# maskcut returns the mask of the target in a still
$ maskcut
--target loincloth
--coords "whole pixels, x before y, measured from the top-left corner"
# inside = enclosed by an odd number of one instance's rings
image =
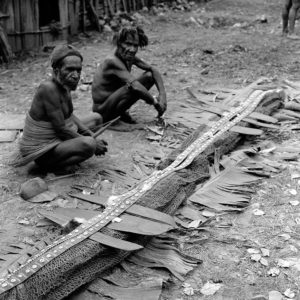
[[[30,162],[35,160],[40,157],[44,154],[58,145],[62,140],[58,138],[57,134],[52,126],[51,122],[40,121],[36,121],[28,114],[27,114],[24,127],[22,136],[19,141],[18,146],[18,150],[10,164],[16,167],[24,166]],[[77,126],[71,118],[66,119],[65,123],[68,128],[72,130],[77,131]]]

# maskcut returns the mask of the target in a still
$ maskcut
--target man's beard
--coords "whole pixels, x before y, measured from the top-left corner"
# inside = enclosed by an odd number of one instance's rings
[[[74,80],[70,79],[66,76],[61,76],[61,74],[59,74],[59,80],[61,84],[71,90],[76,90],[77,86],[78,86],[79,80]]]

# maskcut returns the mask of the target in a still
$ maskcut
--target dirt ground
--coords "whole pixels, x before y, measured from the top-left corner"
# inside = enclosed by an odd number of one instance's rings
[[[191,12],[165,12],[163,17],[144,15],[147,21],[144,26],[150,40],[150,45],[140,52],[140,56],[160,69],[164,79],[169,103],[167,118],[174,121],[181,104],[190,99],[185,89],[190,86],[198,96],[212,99],[214,95],[204,95],[202,90],[215,90],[219,88],[238,89],[263,76],[278,80],[287,78],[295,80],[299,79],[300,51],[300,40],[293,40],[281,37],[281,0],[213,0],[205,4],[195,5]],[[187,299],[242,300],[261,295],[261,299],[268,299],[269,291],[275,291],[300,300],[300,205],[291,205],[290,201],[299,200],[300,182],[290,176],[300,167],[297,161],[281,163],[282,172],[264,180],[255,192],[249,208],[241,214],[226,214],[219,217],[204,231],[199,232],[199,242],[183,246],[188,253],[200,257],[204,262],[188,276],[186,281],[193,289],[194,295],[185,295],[182,283],[176,280],[164,289],[161,299]],[[109,153],[103,158],[93,158],[83,164],[77,171],[85,174],[48,182],[49,189],[62,195],[56,204],[68,207],[94,208],[90,205],[73,201],[67,194],[75,183],[92,187],[101,185],[102,190],[124,191],[127,187],[117,181],[100,183],[98,173],[108,166],[112,168],[117,166],[131,174],[133,180],[141,179],[152,171],[157,163],[171,151],[171,141],[159,144],[151,138],[151,127],[154,123],[155,111],[145,104],[139,103],[131,110],[133,115],[143,126],[138,130],[122,132],[108,129],[102,136],[109,144]],[[57,229],[41,222],[37,210],[50,204],[33,204],[22,200],[18,195],[20,184],[36,175],[30,166],[14,169],[7,166],[4,162],[8,154],[13,151],[16,143],[1,143],[0,148],[1,165],[0,176],[0,249],[12,243],[21,242],[32,244],[42,238],[48,237],[52,239],[59,233]],[[30,57],[18,60],[7,68],[0,68],[0,112],[11,113],[25,113],[29,107],[35,89],[41,80],[50,74],[48,55],[31,53]],[[112,49],[109,33],[103,34],[92,33],[90,38],[82,36],[73,43],[82,51],[84,57],[83,78],[82,83],[73,95],[75,110],[82,116],[91,110],[91,99],[90,86],[83,83],[91,81],[97,65]],[[270,254],[265,257],[266,263],[256,262],[250,259],[249,248],[269,250]],[[214,295],[208,296],[201,294],[200,290],[207,281],[223,285]],[[286,133],[280,138],[276,137],[276,141],[295,145],[299,140],[299,133]],[[278,267],[278,259],[287,260],[291,258],[297,261],[297,267]],[[141,157],[148,161],[141,173],[134,164]],[[174,148],[184,137],[173,135]],[[54,178],[54,174],[37,174],[47,180]],[[268,273],[273,268],[279,268],[279,274],[272,276]],[[258,208],[266,214],[258,216],[252,213]],[[192,23],[190,16],[200,20],[203,25]],[[294,293],[287,294],[288,289]],[[274,136],[266,138],[273,140]]]

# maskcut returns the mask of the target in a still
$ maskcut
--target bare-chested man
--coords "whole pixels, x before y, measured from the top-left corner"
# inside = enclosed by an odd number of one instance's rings
[[[148,45],[148,38],[140,27],[131,26],[122,28],[115,36],[113,40],[116,47],[116,51],[112,56],[105,59],[98,69],[94,77],[92,88],[93,107],[93,111],[102,115],[104,123],[121,115],[121,120],[130,123],[134,123],[127,111],[135,102],[141,99],[147,103],[154,106],[160,116],[165,112],[167,105],[166,94],[162,78],[157,69],[142,60],[136,56],[138,49]],[[145,71],[141,76],[136,78],[131,74],[132,66],[135,66]],[[148,92],[153,85],[157,87],[159,94],[156,99]]]
[[[283,33],[283,35],[287,35],[288,33],[291,37],[292,36],[294,35],[294,31],[296,18],[297,12],[300,7],[300,0],[284,0],[284,4],[282,12]]]
[[[63,167],[82,162],[95,154],[99,155],[103,154],[107,151],[105,142],[101,140],[97,140],[92,137],[92,132],[87,126],[95,126],[102,123],[102,119],[100,115],[95,113],[82,121],[73,114],[73,106],[70,92],[75,90],[79,81],[82,68],[82,56],[75,48],[69,45],[57,46],[53,51],[51,61],[53,72],[52,78],[41,83],[36,92],[30,109],[26,118],[23,134],[19,144],[20,156],[19,160],[15,165],[19,166],[34,161],[41,167],[48,169]]]

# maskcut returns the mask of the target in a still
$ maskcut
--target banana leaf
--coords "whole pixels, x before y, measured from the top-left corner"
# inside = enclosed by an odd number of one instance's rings
[[[278,121],[277,119],[268,115],[263,114],[258,112],[252,112],[249,116],[250,118],[255,119],[266,122],[271,123],[277,123]]]
[[[124,213],[119,216],[120,222],[112,222],[107,225],[108,228],[124,232],[129,232],[144,235],[158,235],[166,232],[174,228],[173,226],[138,217],[134,216]],[[39,213],[63,227],[65,227],[68,223],[77,218],[81,219],[88,220],[98,214],[100,212],[94,211],[86,210],[70,208],[57,208],[52,211],[40,210]]]
[[[184,276],[200,263],[202,262],[201,260],[190,256],[185,255],[181,253],[172,245],[172,241],[168,240],[164,240],[163,238],[157,237],[151,240],[146,246],[145,248],[137,252],[133,255],[128,258],[128,261],[143,267],[158,268],[165,268],[169,270],[172,274],[180,280],[184,280]]]
[[[251,135],[262,135],[263,133],[263,131],[259,129],[252,128],[240,126],[237,125],[230,128],[230,131],[235,132],[240,134]]]
[[[164,223],[176,227],[176,225],[172,217],[169,215],[156,210],[154,210],[150,208],[136,204],[134,204],[126,210],[127,215],[128,214],[137,216],[152,220],[158,222]],[[107,203],[106,199],[102,199],[101,197],[93,195],[85,195],[81,193],[77,193],[79,194],[72,194],[71,196],[76,198],[90,202],[96,204],[101,205],[105,207]]]
[[[220,172],[213,172],[211,179],[205,183],[202,187],[199,186],[195,193],[188,199],[192,202],[197,203],[219,211],[238,211],[243,209],[248,204],[251,197],[251,190],[247,186],[261,179],[259,177],[248,173],[245,167],[242,168],[238,166],[231,166]]]
[[[138,284],[134,286],[128,287],[121,287],[117,285],[111,284],[106,281],[102,279],[99,279],[93,282],[88,288],[88,290],[101,296],[107,297],[110,299],[121,300],[141,300],[139,299],[148,300],[158,300],[162,291],[162,286],[163,282],[161,278],[149,278]]]
[[[274,129],[279,129],[280,127],[276,125],[257,121],[250,118],[245,118],[242,120],[250,124],[258,126],[263,127]]]

